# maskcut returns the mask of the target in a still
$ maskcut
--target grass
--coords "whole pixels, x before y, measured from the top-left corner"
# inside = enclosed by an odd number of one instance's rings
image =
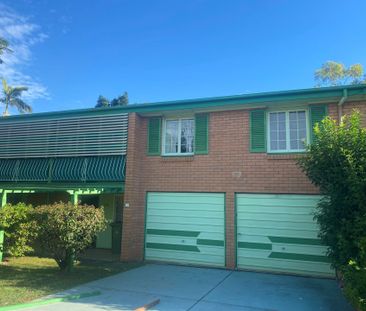
[[[32,300],[76,286],[80,284],[101,278],[107,277],[117,273],[126,271],[139,266],[141,264],[133,263],[107,262],[95,261],[81,262],[77,264],[71,273],[60,272],[56,263],[53,259],[34,257],[22,257],[20,258],[11,258],[4,264],[0,264],[0,306],[4,306],[28,302]]]

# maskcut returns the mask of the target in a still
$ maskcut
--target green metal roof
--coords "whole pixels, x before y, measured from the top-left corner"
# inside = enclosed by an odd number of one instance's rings
[[[0,118],[0,124],[4,123],[13,122],[16,120],[28,119],[37,120],[41,119],[68,118],[78,116],[101,116],[132,112],[145,113],[173,110],[200,109],[207,109],[216,107],[250,105],[279,104],[289,102],[305,102],[332,101],[341,98],[345,89],[348,91],[348,97],[360,98],[364,98],[366,94],[366,84],[350,85],[330,87],[325,87],[280,91],[256,93],[228,96],[201,98],[180,100],[160,102],[131,104],[124,106],[105,108],[96,108],[73,110],[29,114],[17,115]]]

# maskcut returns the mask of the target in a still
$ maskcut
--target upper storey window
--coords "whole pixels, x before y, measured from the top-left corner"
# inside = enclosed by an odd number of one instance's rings
[[[179,119],[165,119],[163,123],[163,155],[186,155],[194,153],[194,135],[195,131],[194,126],[194,119],[188,118],[183,118]]]
[[[151,156],[156,156],[160,155],[165,156],[180,156],[203,155],[208,154],[209,144],[209,113],[200,113],[195,115],[182,117],[181,116],[165,118],[159,116],[155,117],[150,117],[148,121],[147,136],[147,154]]]
[[[304,151],[308,141],[307,120],[307,112],[304,110],[300,110],[296,111],[290,111],[268,112],[268,132],[269,139],[268,150],[270,152],[299,152]]]

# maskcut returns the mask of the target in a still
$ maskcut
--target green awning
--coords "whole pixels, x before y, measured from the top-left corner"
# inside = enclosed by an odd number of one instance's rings
[[[10,182],[14,183],[31,182],[47,182],[51,183],[80,182],[123,182],[125,179],[125,156],[96,156],[94,157],[76,157],[54,158],[9,159],[0,159],[0,182]]]

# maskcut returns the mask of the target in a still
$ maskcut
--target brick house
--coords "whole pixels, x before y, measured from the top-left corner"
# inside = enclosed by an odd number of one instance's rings
[[[0,193],[2,205],[24,201],[35,205],[63,200],[104,206],[108,219],[112,226],[98,236],[94,247],[117,250],[123,261],[158,261],[182,264],[323,276],[332,276],[333,272],[325,255],[326,248],[318,240],[318,229],[312,214],[320,196],[318,191],[298,168],[296,161],[304,151],[306,144],[311,142],[313,125],[327,115],[336,119],[356,108],[361,111],[364,123],[366,119],[366,85],[347,86],[286,91],[146,104],[137,104],[111,108],[89,109],[15,116],[0,119]],[[122,227],[122,241],[113,238],[113,233]]]
[[[336,118],[357,108],[365,115],[365,85],[356,86],[321,88],[169,102],[130,106],[129,125],[122,250],[121,260],[154,260],[186,264],[328,276],[333,274],[325,254],[326,248],[321,245],[317,235],[318,231],[312,213],[320,197],[318,191],[298,168],[296,161],[312,138],[312,127],[326,115]]]

